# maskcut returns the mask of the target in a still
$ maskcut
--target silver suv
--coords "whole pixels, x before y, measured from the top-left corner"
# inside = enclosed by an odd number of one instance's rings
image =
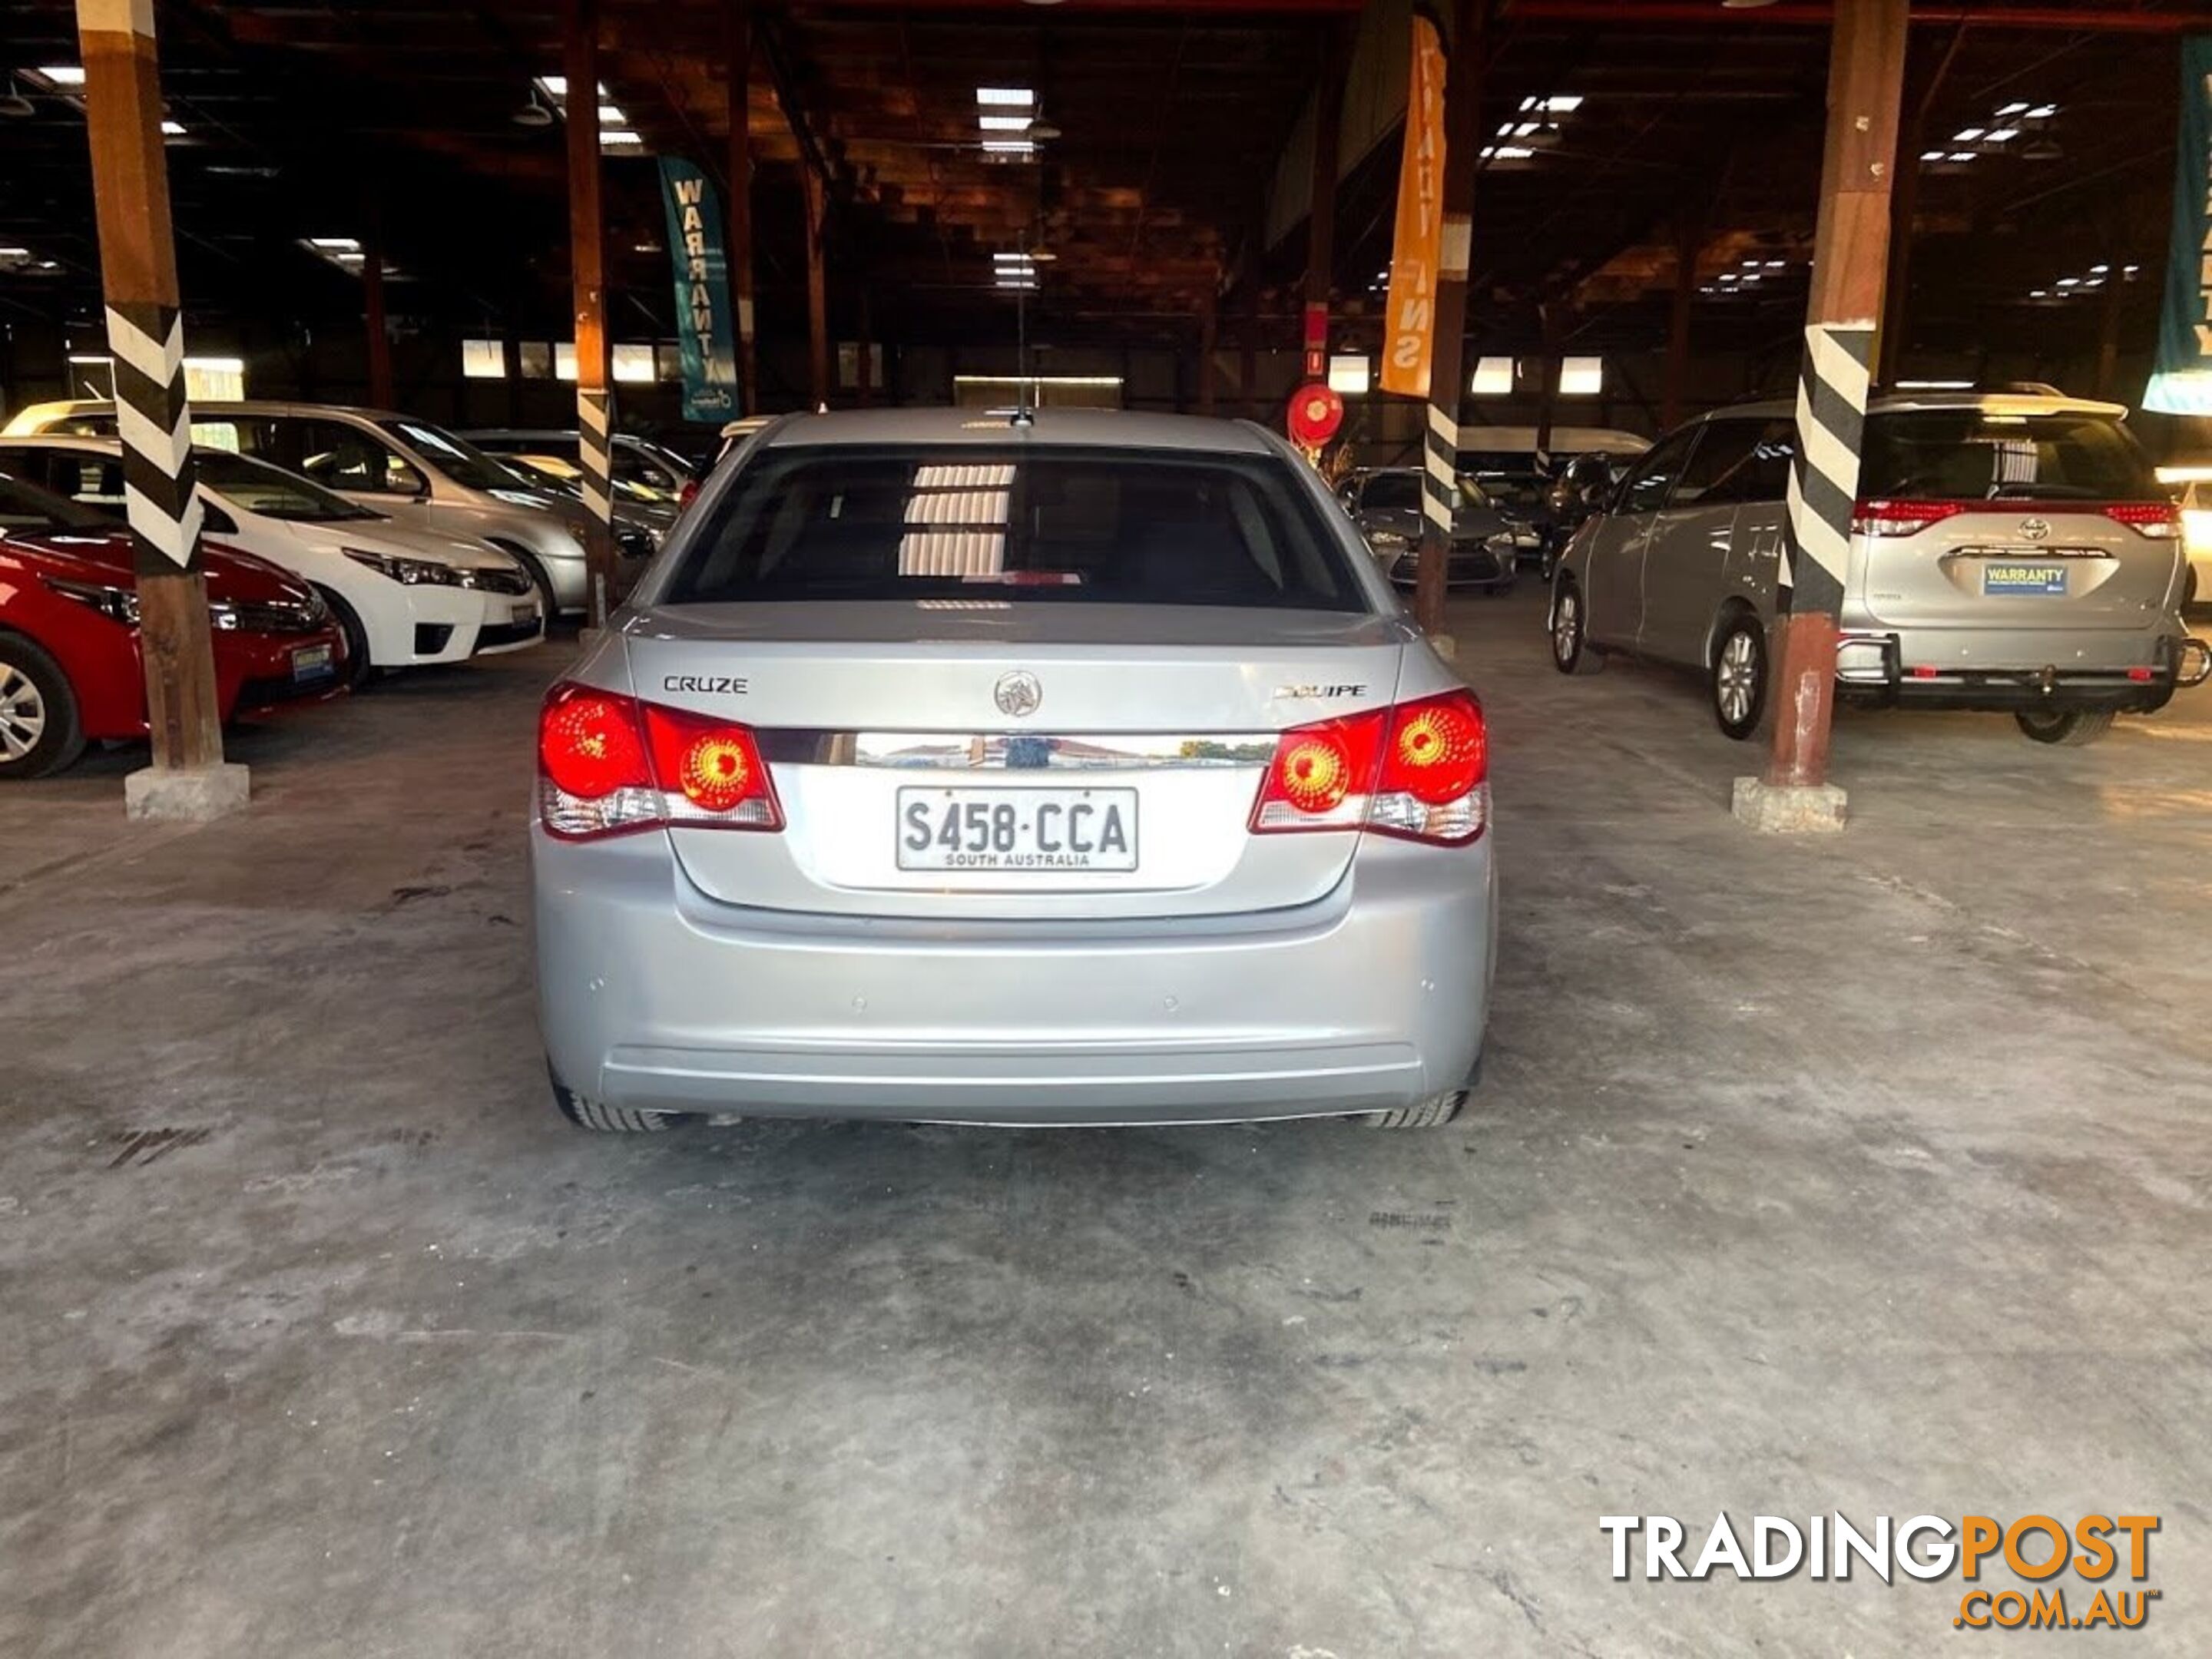
[[[2039,392],[1876,398],[1869,410],[1841,622],[1837,690],[1847,701],[2012,712],[2026,735],[2043,743],[2085,743],[2104,733],[2118,714],[2151,712],[2212,670],[2212,650],[2187,636],[2176,614],[2185,580],[2179,513],[2122,422],[2123,408]],[[1792,405],[1779,401],[1719,410],[1674,430],[1635,462],[1606,506],[1574,536],[1554,580],[1548,618],[1554,663],[1564,672],[1588,672],[1613,651],[1695,668],[1706,675],[1716,720],[1730,738],[1749,737],[1764,713],[1796,432]]]

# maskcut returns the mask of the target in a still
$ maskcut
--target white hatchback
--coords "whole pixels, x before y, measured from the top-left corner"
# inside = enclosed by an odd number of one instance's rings
[[[193,453],[209,538],[262,557],[310,581],[330,604],[347,635],[349,666],[356,684],[373,670],[455,663],[482,654],[526,648],[544,638],[545,618],[534,582],[515,557],[492,545],[430,529],[406,527],[283,469],[223,450],[201,447]],[[20,436],[0,439],[0,468],[74,501],[121,514],[123,505],[122,451],[118,440],[95,437]]]

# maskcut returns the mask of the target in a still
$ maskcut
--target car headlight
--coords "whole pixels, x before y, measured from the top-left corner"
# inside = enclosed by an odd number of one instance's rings
[[[1402,552],[1411,544],[1409,538],[1401,532],[1386,530],[1376,530],[1370,532],[1368,538],[1370,547],[1377,552]]]
[[[43,580],[51,590],[86,605],[111,619],[127,626],[136,626],[139,620],[138,598],[132,589],[95,583],[81,582],[48,575]]]
[[[459,575],[453,566],[436,562],[386,554],[351,547],[342,547],[344,556],[404,585],[459,586]]]

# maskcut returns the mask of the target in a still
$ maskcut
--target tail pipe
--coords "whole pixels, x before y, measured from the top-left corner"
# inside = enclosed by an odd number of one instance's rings
[[[2212,677],[2212,643],[2193,636],[2184,638],[2180,645],[2177,661],[2176,683],[2180,688],[2190,688],[2201,684]]]

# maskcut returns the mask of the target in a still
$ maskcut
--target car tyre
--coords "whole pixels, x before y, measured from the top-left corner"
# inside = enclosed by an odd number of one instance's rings
[[[0,633],[0,780],[39,778],[66,768],[78,758],[86,746],[75,694],[60,665],[42,648],[23,635]]]
[[[1365,1114],[1361,1121],[1366,1127],[1379,1129],[1405,1129],[1443,1127],[1456,1118],[1468,1098],[1470,1091],[1462,1089],[1431,1096],[1405,1108]]]
[[[1586,616],[1577,585],[1570,578],[1559,582],[1553,594],[1550,633],[1551,653],[1556,670],[1569,675],[1594,673],[1604,665],[1602,658],[1590,647],[1586,636]]]
[[[666,1132],[690,1121],[692,1115],[638,1109],[609,1105],[573,1091],[556,1076],[550,1077],[555,1102],[561,1114],[576,1127],[599,1133],[638,1133]]]
[[[1724,623],[1713,651],[1710,678],[1711,704],[1718,728],[1729,738],[1741,741],[1753,736],[1763,714],[1768,685],[1765,634],[1755,616],[1742,611]]]
[[[342,688],[350,692],[361,690],[376,677],[365,628],[356,611],[343,598],[329,589],[318,589],[336,619],[344,639],[347,664],[339,681]]]
[[[2100,739],[2112,727],[2117,716],[2112,710],[2061,709],[2021,710],[2014,716],[2021,732],[2033,741],[2050,745],[2081,746]]]

